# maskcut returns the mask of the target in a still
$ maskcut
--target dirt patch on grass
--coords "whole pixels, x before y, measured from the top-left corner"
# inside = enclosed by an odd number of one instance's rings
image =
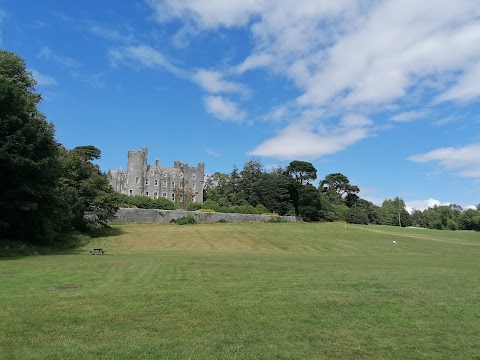
[[[62,286],[58,286],[50,287],[49,290],[67,290],[74,289],[78,289],[81,287],[78,285],[64,285]]]
[[[0,277],[10,276],[12,274],[6,273],[0,273]]]

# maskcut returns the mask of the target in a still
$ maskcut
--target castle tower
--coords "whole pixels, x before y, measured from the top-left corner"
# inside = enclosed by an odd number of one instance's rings
[[[144,195],[145,180],[147,167],[147,162],[148,148],[143,146],[141,151],[132,150],[128,151],[128,172],[127,185],[126,189],[127,191],[127,195],[135,196],[136,195]]]

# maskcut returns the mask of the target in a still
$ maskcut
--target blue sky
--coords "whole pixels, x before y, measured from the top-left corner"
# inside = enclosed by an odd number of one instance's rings
[[[233,163],[240,167],[255,155],[265,166],[286,165],[293,160],[311,161],[317,169],[320,180],[330,173],[341,172],[362,189],[360,196],[379,204],[386,198],[401,196],[410,207],[421,209],[434,204],[456,203],[464,207],[480,203],[480,2],[476,0],[364,0],[360,1],[278,0],[213,0],[55,1],[0,0],[0,47],[22,56],[37,82],[37,91],[44,95],[40,109],[55,126],[57,139],[68,148],[83,145],[94,145],[102,150],[101,169],[126,167],[127,150],[149,146],[149,164],[159,157],[162,165],[171,166],[176,159],[193,165],[205,161],[207,173],[231,171]]]

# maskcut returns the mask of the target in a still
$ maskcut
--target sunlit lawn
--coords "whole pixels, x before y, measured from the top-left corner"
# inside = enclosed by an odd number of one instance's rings
[[[67,253],[0,260],[0,359],[319,359],[480,359],[480,234],[471,232],[447,232],[374,226],[345,226],[341,224],[268,223],[234,224],[225,223],[182,226],[167,224],[137,224],[115,225],[109,236],[95,239],[86,248]],[[109,255],[89,255],[89,250],[97,245],[106,248]],[[80,288],[55,290],[51,287],[74,285]]]

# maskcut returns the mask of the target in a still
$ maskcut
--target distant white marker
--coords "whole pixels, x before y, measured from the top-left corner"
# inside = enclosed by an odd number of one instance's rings
[[[392,242],[395,246],[397,244],[395,240],[392,241]]]

